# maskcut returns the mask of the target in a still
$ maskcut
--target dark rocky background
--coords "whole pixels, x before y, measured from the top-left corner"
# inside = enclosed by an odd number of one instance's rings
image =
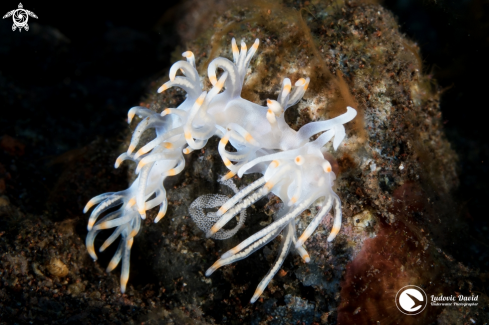
[[[189,8],[182,4],[140,1],[129,6],[118,3],[96,2],[69,3],[64,2],[36,3],[23,2],[24,7],[36,13],[40,19],[29,18],[29,32],[11,32],[12,19],[0,20],[0,210],[0,236],[5,243],[0,248],[0,256],[4,248],[28,240],[43,243],[43,237],[56,235],[41,233],[53,223],[79,218],[87,195],[91,196],[113,189],[125,189],[125,170],[112,172],[113,179],[104,181],[97,179],[95,165],[111,166],[114,157],[92,155],[94,151],[105,146],[107,152],[115,150],[122,140],[120,135],[127,127],[125,122],[127,110],[141,101],[154,81],[165,74],[175,48],[182,43],[181,37],[192,37],[189,30],[181,31],[179,21]],[[398,16],[402,31],[419,44],[426,71],[433,77],[433,83],[442,89],[441,106],[447,136],[458,154],[460,186],[456,196],[459,210],[454,212],[466,221],[470,228],[460,235],[467,239],[469,251],[453,252],[467,266],[488,274],[489,221],[485,207],[489,192],[489,143],[485,134],[487,121],[483,118],[487,103],[485,99],[489,66],[486,62],[489,52],[489,3],[481,0],[464,1],[388,0],[382,4]],[[30,305],[61,312],[66,306],[40,300],[22,300],[20,285],[3,276],[0,287],[20,288],[9,293],[16,299],[0,296],[5,302],[0,313],[0,322],[10,323],[22,321],[19,302],[28,301]],[[85,177],[94,179],[82,195],[59,190],[58,184],[69,177],[71,162],[87,158]],[[77,317],[65,319],[64,323],[85,322],[88,317],[81,312],[88,307],[71,302],[66,305],[80,310]],[[84,224],[76,222],[61,229],[61,233],[74,232],[84,239],[86,232]],[[116,309],[90,305],[101,313],[114,313],[114,322],[123,323],[127,321]],[[2,269],[20,264],[19,274],[23,275],[22,262],[2,258]],[[31,239],[22,236],[28,227],[39,228],[39,238]],[[5,1],[0,6],[1,15],[17,7],[18,3]],[[145,306],[135,308],[125,307],[122,314],[141,313]],[[130,275],[134,285],[141,279],[136,271]],[[99,274],[93,275],[95,281],[106,278],[101,268]],[[40,214],[43,219],[37,225],[33,220]],[[81,245],[80,240],[72,239],[73,246]],[[53,289],[47,280],[40,285]],[[109,289],[119,287],[114,281]]]
[[[489,2],[480,0],[464,1],[449,0],[435,1],[420,1],[387,0],[382,4],[395,13],[401,26],[401,30],[418,43],[425,67],[425,72],[429,73],[443,91],[440,105],[444,122],[446,135],[459,156],[458,167],[460,186],[455,196],[459,201],[460,210],[453,213],[460,213],[470,226],[470,230],[465,235],[468,241],[472,243],[470,252],[462,253],[466,257],[464,263],[487,270],[489,269],[489,256],[487,252],[489,247],[489,222],[486,205],[489,194],[489,137],[485,134],[486,120],[482,117],[485,113],[487,88],[489,84],[485,78],[489,72],[489,65],[483,63],[489,55]]]

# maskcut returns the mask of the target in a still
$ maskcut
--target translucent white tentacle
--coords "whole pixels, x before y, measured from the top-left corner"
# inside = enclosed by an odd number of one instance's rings
[[[352,120],[357,115],[357,111],[351,107],[347,107],[347,112],[335,118],[326,121],[312,122],[307,124],[301,128],[298,132],[298,138],[306,140],[315,134],[332,128],[337,125],[346,123]]]
[[[279,270],[285,260],[290,248],[292,242],[293,234],[295,230],[292,226],[292,224],[288,224],[286,228],[283,241],[281,246],[279,250],[279,254],[273,266],[269,271],[266,276],[262,279],[255,291],[253,296],[250,301],[250,303],[254,303],[260,296],[268,285],[271,280]]]
[[[327,202],[317,214],[297,241],[295,245],[296,248],[301,247],[308,238],[309,238],[319,225],[321,221],[329,212],[333,204],[333,198],[330,196],[327,197]]]

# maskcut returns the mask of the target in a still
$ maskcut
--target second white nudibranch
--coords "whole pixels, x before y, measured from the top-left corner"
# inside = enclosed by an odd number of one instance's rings
[[[267,195],[274,194],[282,200],[283,206],[271,224],[253,235],[226,253],[207,270],[207,276],[220,267],[245,258],[281,234],[283,241],[275,264],[258,286],[251,302],[255,302],[280,268],[290,249],[294,249],[307,263],[311,260],[303,245],[330,211],[334,209],[335,219],[328,241],[333,240],[341,228],[341,201],[331,188],[336,177],[321,151],[326,143],[332,140],[335,151],[346,135],[344,124],[356,117],[356,110],[348,106],[346,113],[330,120],[309,123],[296,132],[287,125],[284,116],[286,110],[301,100],[310,82],[309,78],[301,78],[293,84],[287,77],[283,80],[277,100],[269,99],[266,107],[242,99],[241,94],[248,67],[259,45],[257,38],[250,49],[243,40],[239,49],[233,37],[232,42],[233,61],[220,57],[213,60],[208,67],[208,76],[213,88],[206,91],[202,88],[193,53],[187,50],[182,55],[187,61],[178,61],[170,69],[169,80],[158,89],[158,94],[172,87],[179,87],[188,93],[185,101],[176,108],[165,108],[160,114],[141,106],[132,108],[128,111],[128,123],[137,115],[142,119],[134,131],[128,150],[117,158],[115,168],[119,167],[125,160],[135,161],[137,178],[127,190],[99,195],[87,203],[84,213],[96,205],[88,221],[87,249],[92,258],[97,259],[94,246],[95,236],[104,229],[116,228],[100,249],[100,253],[121,236],[119,246],[106,271],[112,271],[122,260],[121,281],[121,292],[125,292],[129,274],[130,249],[148,210],[158,207],[158,212],[154,222],[158,222],[166,214],[168,203],[163,182],[167,177],[179,174],[185,167],[184,155],[205,147],[209,139],[214,136],[221,137],[217,150],[229,172],[220,181],[236,193],[231,199],[221,195],[206,195],[199,198],[189,207],[190,214],[198,226],[210,238],[225,239],[234,235],[244,223],[246,216],[246,208]],[[295,223],[297,216],[314,204],[322,207],[303,233],[297,238]],[[240,191],[229,178],[236,175],[240,177],[249,173],[261,173],[262,177]],[[156,137],[147,143],[140,144],[142,133],[149,129],[154,129]],[[239,218],[233,230],[222,229],[232,218]],[[310,137],[321,133],[315,141],[310,142]],[[218,208],[216,212],[207,212],[203,209]],[[234,151],[226,150],[228,144],[234,147]],[[224,71],[217,76],[218,69]]]
[[[260,283],[251,300],[252,304],[257,300],[273,277],[277,273],[285,259],[290,248],[293,247],[306,263],[310,261],[310,256],[302,246],[319,225],[322,219],[334,208],[335,220],[327,241],[332,241],[340,230],[342,217],[340,199],[332,190],[335,175],[329,162],[324,158],[321,148],[334,137],[338,145],[345,135],[342,124],[354,118],[356,114],[355,110],[348,106],[347,112],[326,124],[316,124],[314,129],[306,133],[309,139],[309,133],[328,130],[312,142],[307,142],[293,149],[264,154],[245,164],[238,171],[239,177],[255,166],[269,162],[268,166],[262,170],[263,177],[248,186],[223,204],[215,214],[221,218],[207,231],[207,237],[213,237],[235,216],[243,211],[249,206],[270,193],[277,195],[284,204],[272,223],[227,252],[207,270],[206,275],[210,275],[220,267],[245,258],[278,236],[282,233],[282,243],[279,254],[273,267]],[[304,211],[312,205],[320,205],[320,210],[300,237],[296,238],[295,220]],[[301,129],[295,136],[301,136]],[[304,143],[300,139],[295,143]]]

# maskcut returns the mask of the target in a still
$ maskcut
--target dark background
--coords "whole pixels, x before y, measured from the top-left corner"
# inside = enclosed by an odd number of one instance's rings
[[[395,13],[401,26],[401,30],[418,43],[424,63],[424,72],[433,78],[442,92],[440,105],[446,136],[460,159],[457,163],[460,185],[454,196],[457,201],[458,210],[452,212],[466,221],[469,228],[464,236],[470,250],[459,255],[463,258],[462,263],[486,273],[489,268],[489,219],[487,205],[489,198],[489,144],[487,132],[487,104],[489,65],[486,63],[489,57],[489,1],[475,0],[443,0],[439,1],[417,0],[386,0],[383,5]]]
[[[29,18],[30,31],[11,31],[12,18],[0,20],[0,136],[3,142],[7,135],[15,153],[0,149],[0,178],[8,176],[4,192],[12,203],[30,213],[41,213],[45,208],[46,199],[60,172],[52,163],[62,154],[81,148],[99,138],[110,139],[126,128],[125,122],[127,110],[138,103],[148,90],[149,83],[161,76],[170,63],[171,54],[180,42],[175,25],[179,11],[175,9],[176,3],[139,1],[127,6],[118,2],[23,2],[24,8],[33,11],[40,19]],[[488,270],[487,252],[489,232],[486,202],[489,198],[489,146],[487,140],[487,120],[483,116],[488,110],[486,98],[489,72],[489,2],[480,0],[411,0],[387,0],[382,3],[398,17],[402,32],[418,42],[425,65],[425,73],[435,80],[442,94],[441,105],[446,134],[459,156],[460,187],[454,196],[458,201],[459,210],[453,212],[466,219],[473,244],[464,264]],[[18,1],[2,1],[0,8],[1,16],[18,7]]]
[[[175,4],[162,1],[151,3],[139,2],[131,7],[113,2],[94,1],[74,2],[24,2],[23,6],[37,15],[39,19],[29,18],[30,31],[12,31],[12,18],[0,19],[0,137],[7,135],[15,140],[3,141],[4,150],[0,150],[0,177],[8,175],[6,193],[12,203],[30,213],[42,213],[46,206],[46,199],[63,169],[56,163],[63,154],[71,154],[97,139],[112,139],[126,128],[127,109],[137,105],[147,92],[148,85],[162,75],[170,63],[170,56],[179,39],[174,29],[174,17],[166,18]],[[18,6],[17,1],[3,1],[0,7],[1,16]],[[14,153],[8,151],[17,144],[26,146],[22,152]]]

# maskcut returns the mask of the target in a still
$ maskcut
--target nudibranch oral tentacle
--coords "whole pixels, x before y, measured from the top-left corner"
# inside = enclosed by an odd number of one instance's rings
[[[164,109],[159,114],[141,106],[132,107],[128,113],[128,123],[132,121],[136,115],[142,119],[135,129],[127,151],[117,158],[115,168],[125,160],[133,160],[136,164],[136,180],[126,191],[100,195],[90,200],[84,209],[85,213],[95,206],[88,222],[87,249],[91,257],[96,261],[94,242],[98,233],[104,229],[115,228],[113,232],[100,248],[100,253],[121,237],[119,245],[107,268],[108,273],[121,263],[121,291],[125,292],[129,276],[130,260],[130,250],[148,210],[159,207],[155,223],[164,217],[168,208],[166,193],[163,183],[166,178],[181,173],[185,166],[184,155],[205,147],[211,136],[221,137],[217,150],[229,172],[219,180],[234,192],[234,196],[229,198],[221,194],[200,196],[190,205],[189,212],[198,227],[209,237],[222,240],[233,236],[244,224],[246,217],[246,208],[260,199],[272,193],[281,199],[283,206],[275,215],[271,224],[249,237],[232,249],[222,255],[206,272],[208,276],[220,267],[237,261],[248,256],[282,234],[282,241],[275,263],[260,283],[251,299],[252,304],[258,299],[281,266],[291,248],[297,252],[305,262],[310,262],[310,257],[302,244],[311,237],[323,218],[333,209],[335,217],[329,240],[333,240],[341,226],[341,203],[339,198],[332,190],[335,174],[322,152],[324,146],[332,140],[335,151],[347,134],[343,125],[355,118],[356,110],[348,106],[346,113],[327,121],[312,122],[295,131],[286,123],[284,112],[302,99],[309,85],[310,78],[300,78],[294,83],[288,78],[283,78],[277,99],[268,99],[265,107],[242,99],[241,93],[249,65],[259,46],[258,38],[250,48],[242,40],[239,48],[234,37],[231,42],[233,61],[220,57],[214,59],[208,66],[208,75],[212,88],[208,91],[204,91],[196,66],[194,53],[187,51],[181,54],[185,59],[172,65],[169,72],[169,80],[156,90],[160,93],[172,87],[179,87],[187,93],[186,98],[178,107]],[[297,216],[314,204],[322,206],[317,214],[298,239],[296,227]],[[230,177],[259,172],[263,176],[240,191],[234,184]],[[142,134],[149,129],[154,129],[156,136],[148,142],[141,144]],[[237,222],[231,230],[223,228],[234,218]],[[320,134],[316,141],[310,141],[310,136]],[[230,144],[236,151],[225,149]],[[207,209],[217,209],[212,213]]]

